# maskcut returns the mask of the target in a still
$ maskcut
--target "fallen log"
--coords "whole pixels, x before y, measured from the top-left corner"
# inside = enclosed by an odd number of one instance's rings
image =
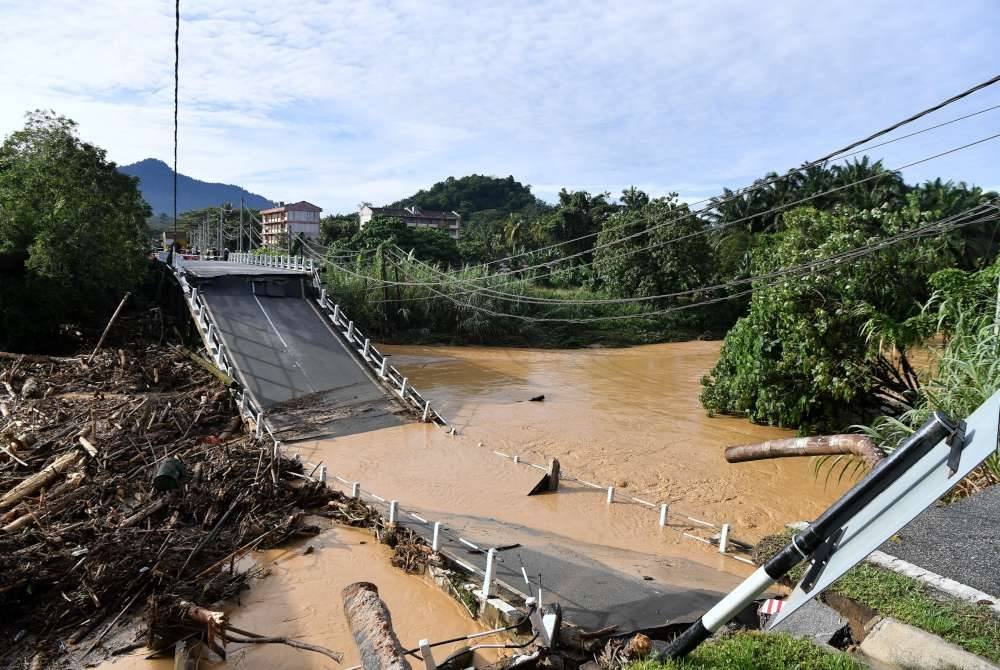
[[[131,292],[127,292],[124,296],[108,322],[95,348],[85,362],[89,365],[102,346],[106,337],[125,305],[128,299],[131,295]]]
[[[884,458],[884,454],[868,436],[856,434],[836,435],[769,440],[761,443],[733,446],[726,448],[725,457],[728,462],[733,463],[798,456],[853,455],[860,457],[871,468]]]
[[[393,630],[389,611],[379,596],[377,586],[368,582],[356,582],[342,589],[343,608],[361,657],[361,665],[364,670],[409,670],[410,666],[405,658],[402,647]]]
[[[41,471],[23,481],[0,498],[0,510],[7,509],[55,480],[63,473],[78,464],[82,457],[77,451],[71,450],[61,456]]]
[[[65,481],[53,488],[52,492],[46,494],[47,505],[44,511],[38,510],[42,516],[58,513],[77,500],[80,495],[72,495],[68,493],[79,487],[86,477],[83,473],[77,472],[69,475]],[[34,511],[30,511],[3,526],[1,530],[5,533],[13,533],[38,520]]]

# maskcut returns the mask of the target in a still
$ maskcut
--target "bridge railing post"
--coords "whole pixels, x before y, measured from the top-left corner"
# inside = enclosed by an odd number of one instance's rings
[[[426,401],[423,411],[422,418],[422,422],[426,423],[429,421],[430,409],[430,402]]]
[[[346,335],[348,342],[353,343],[354,339],[354,324],[353,320],[349,322],[348,327],[347,333]]]
[[[496,548],[490,548],[487,553],[485,572],[482,590],[482,594],[484,601],[492,597],[493,584],[495,576],[495,562]]]
[[[407,387],[408,379],[409,378],[403,377],[401,383],[399,391],[400,396],[405,400],[405,395]]]
[[[340,316],[340,309],[339,304],[334,304],[333,322],[335,326],[339,326]]]
[[[363,358],[366,362],[369,360],[370,342],[370,338],[365,338],[363,346],[362,354]]]
[[[388,357],[383,356],[380,366],[379,373],[379,377],[384,380],[386,377],[387,371]]]

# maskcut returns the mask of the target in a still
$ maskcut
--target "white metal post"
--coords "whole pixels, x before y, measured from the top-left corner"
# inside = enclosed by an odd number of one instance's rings
[[[429,418],[430,408],[430,402],[426,401],[423,411],[422,422],[428,422]]]
[[[405,395],[408,379],[409,378],[403,377],[401,383],[399,393],[401,397],[405,400]]]
[[[352,498],[359,499],[360,497],[360,482],[352,482]]]
[[[387,371],[387,357],[383,356],[379,370],[379,374],[380,378],[385,379]]]
[[[318,479],[320,482],[325,484],[327,480],[327,469],[325,465],[320,465],[318,469]]]
[[[492,594],[493,583],[495,574],[495,560],[496,548],[490,548],[487,553],[485,575],[482,589],[482,593],[484,600],[490,598]]]
[[[420,648],[422,658],[425,670],[437,670],[437,665],[432,653],[432,650],[427,639],[421,639],[418,644]]]
[[[440,548],[440,522],[435,522],[433,528],[432,547],[432,551],[436,553]]]
[[[320,296],[320,302],[321,306],[325,307],[327,302],[327,292],[325,288],[321,289]]]
[[[546,647],[550,647],[552,642],[548,630],[545,626],[538,601],[534,597],[525,598],[525,605],[530,611],[529,617],[532,627],[539,637],[542,646]]]
[[[609,486],[607,490],[607,503],[610,504],[614,502],[614,486]]]
[[[668,509],[669,508],[667,504],[661,504],[660,508],[659,525],[661,527],[665,527],[667,523]]]
[[[723,524],[721,528],[720,534],[719,545],[719,553],[723,554],[727,552],[729,535],[730,525],[728,524]]]
[[[397,524],[398,508],[398,501],[392,499],[389,506],[389,524]]]
[[[349,321],[348,328],[346,336],[349,343],[353,343],[354,339],[354,324],[353,320]]]
[[[368,361],[370,348],[370,338],[365,338],[363,346],[362,356],[365,361]]]
[[[335,304],[334,308],[333,321],[334,325],[339,325],[340,315],[340,311],[339,304]]]

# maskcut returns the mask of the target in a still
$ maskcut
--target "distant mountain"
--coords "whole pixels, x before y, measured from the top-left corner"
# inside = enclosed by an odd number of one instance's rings
[[[188,211],[218,205],[225,202],[238,203],[242,197],[248,207],[259,209],[272,206],[272,201],[260,195],[252,193],[236,185],[204,182],[178,173],[177,194],[178,214]],[[155,215],[163,213],[171,215],[173,211],[173,170],[161,160],[149,158],[129,165],[118,167],[119,172],[140,178],[139,187],[145,200],[149,203]]]

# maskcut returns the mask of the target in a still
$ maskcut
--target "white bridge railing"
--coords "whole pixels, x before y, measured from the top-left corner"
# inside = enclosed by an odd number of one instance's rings
[[[334,329],[346,342],[348,346],[376,376],[378,380],[400,399],[405,405],[419,414],[422,422],[431,422],[447,427],[447,422],[395,367],[388,364],[388,357],[381,353],[344,313],[338,304],[331,304],[313,259],[296,256],[257,255],[244,253],[230,253],[229,262],[236,262],[264,267],[307,272],[311,274],[314,289],[320,294],[316,302],[330,320]]]
[[[275,255],[258,255],[247,253],[230,253],[227,259],[231,262],[236,262],[264,267],[302,271],[312,273],[315,271],[314,262],[312,258],[305,258],[301,256]]]

